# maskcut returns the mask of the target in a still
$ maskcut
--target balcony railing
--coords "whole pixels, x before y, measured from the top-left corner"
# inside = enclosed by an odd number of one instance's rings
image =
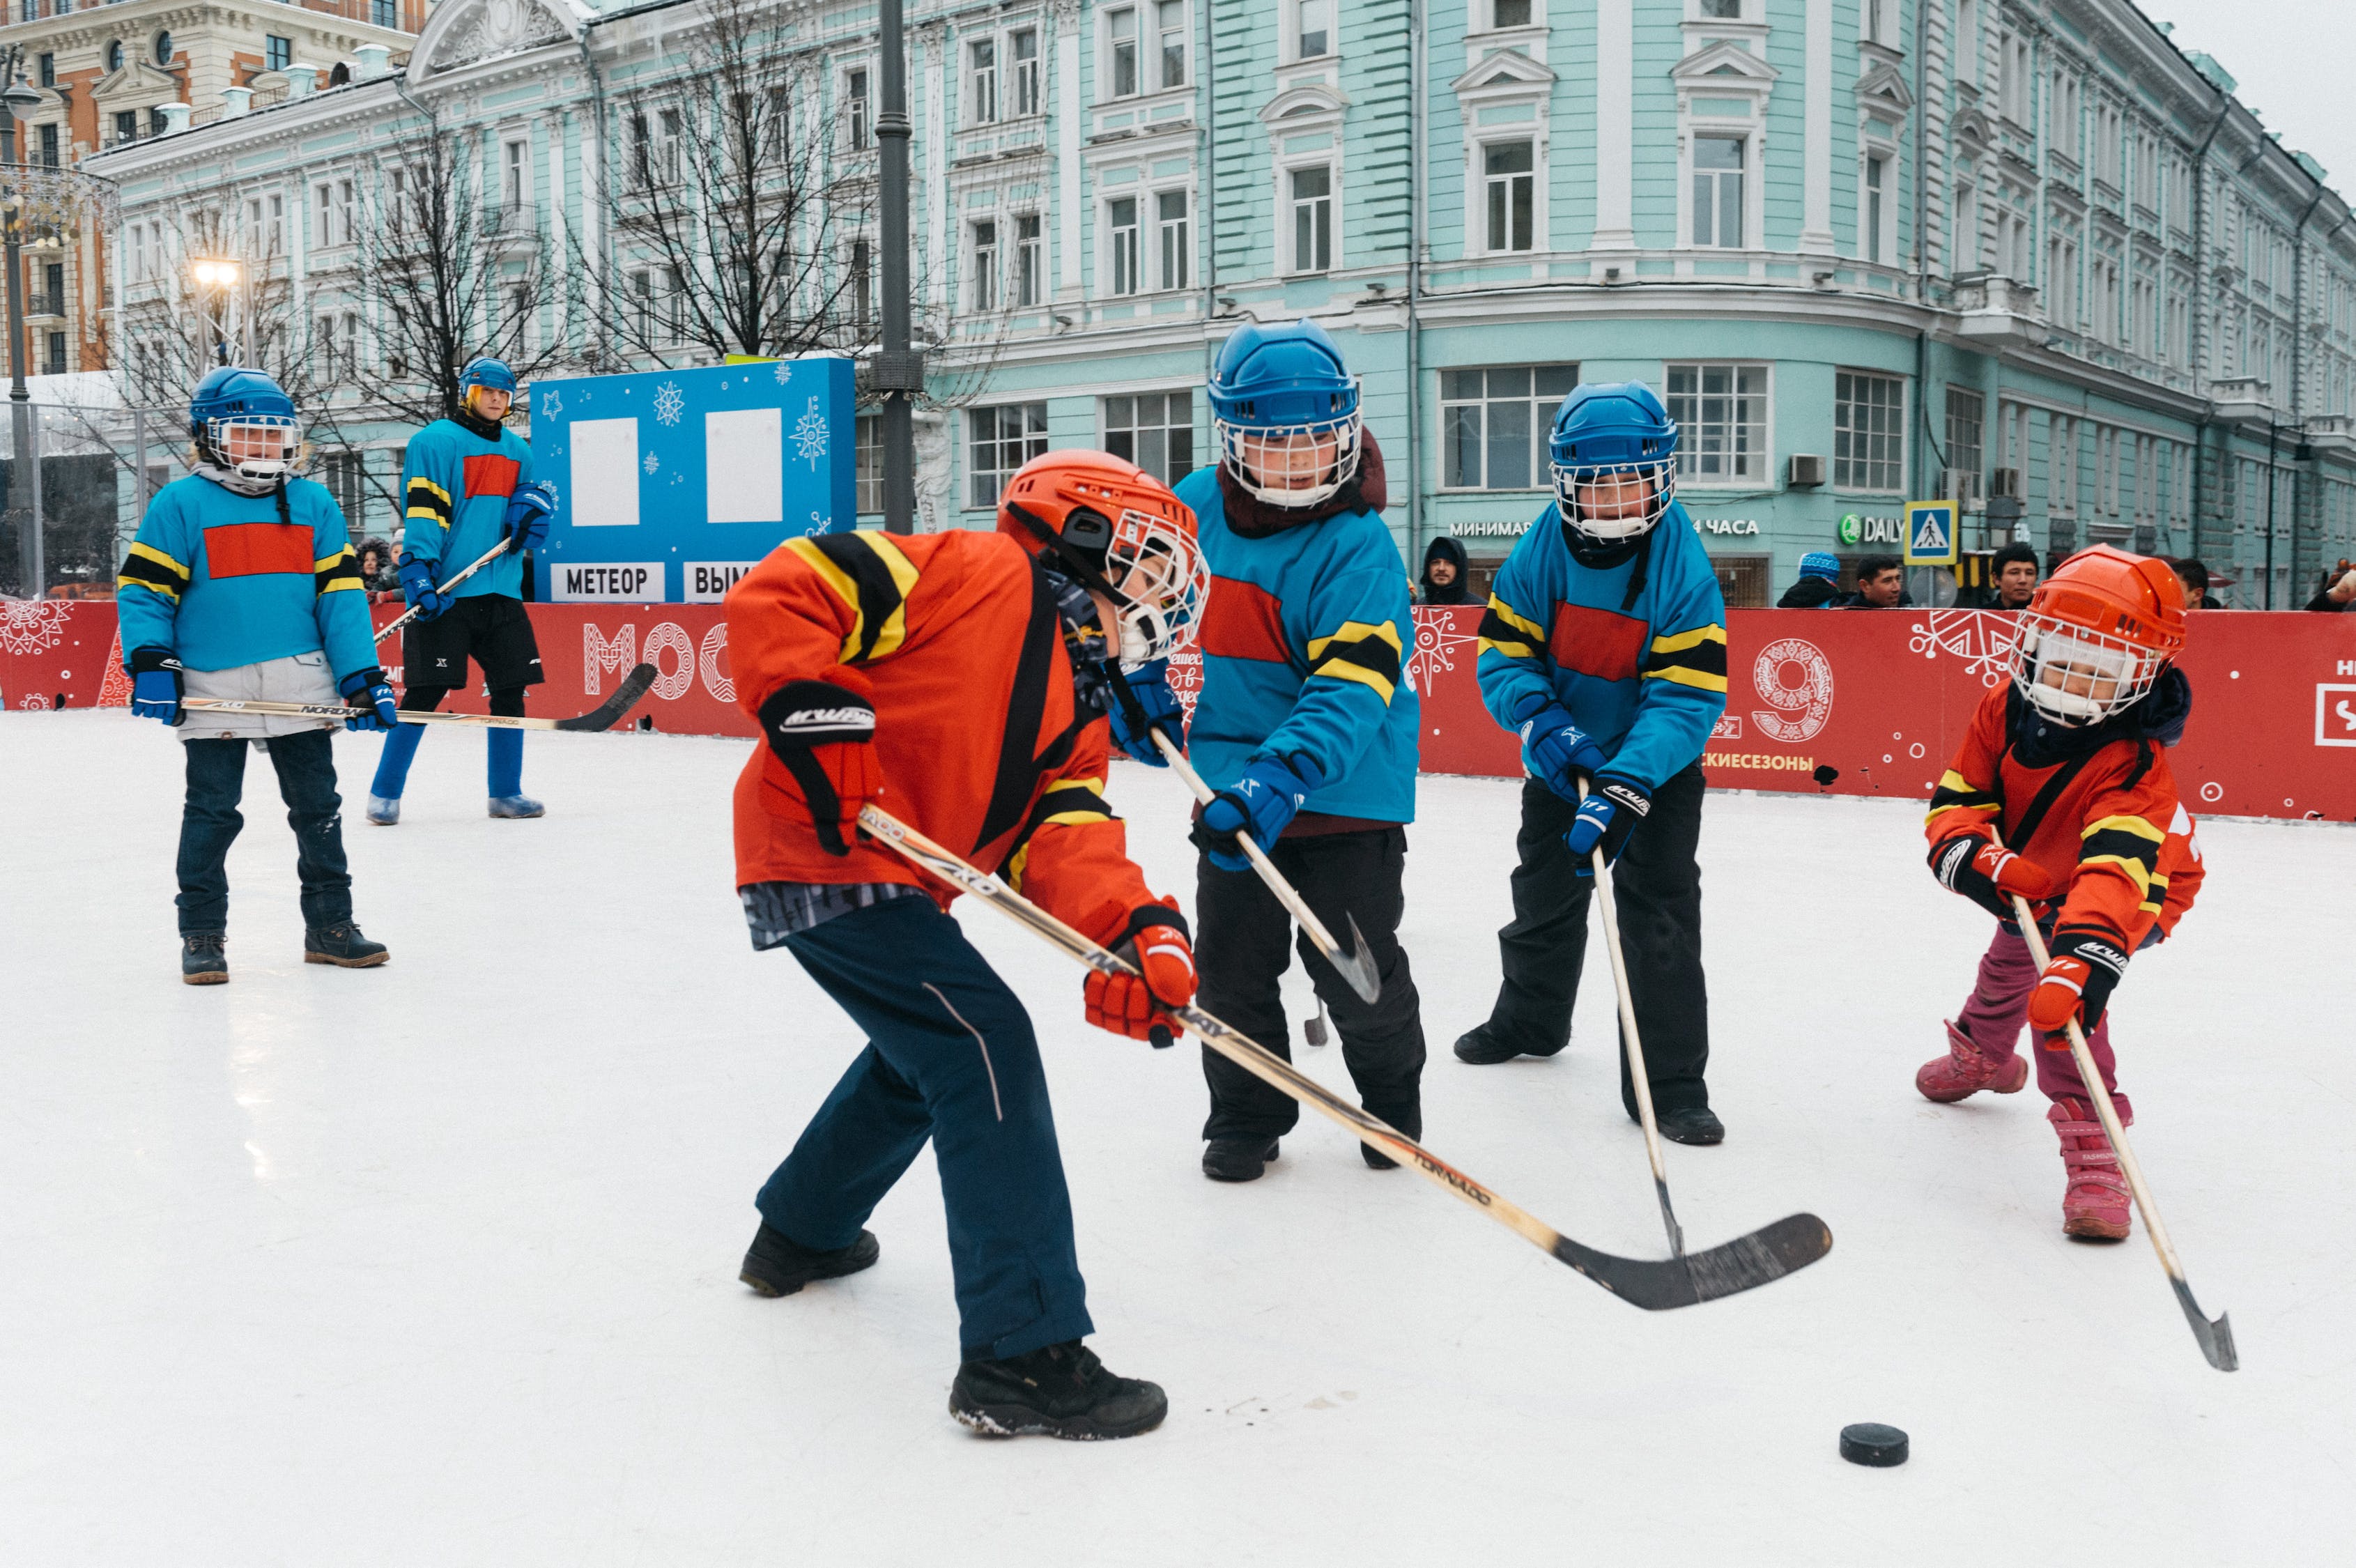
[[[65,300],[44,292],[28,293],[25,299],[25,313],[27,317],[63,316]]]

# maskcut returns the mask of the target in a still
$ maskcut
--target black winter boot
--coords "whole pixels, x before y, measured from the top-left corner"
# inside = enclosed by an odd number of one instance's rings
[[[215,984],[228,983],[230,976],[225,953],[225,932],[196,932],[184,935],[181,965],[183,982],[188,984]]]
[[[1460,1060],[1472,1065],[1494,1065],[1526,1055],[1542,1058],[1557,1055],[1561,1047],[1544,1051],[1526,1051],[1504,1040],[1490,1023],[1484,1023],[1459,1036],[1453,1047],[1454,1054]]]
[[[1683,1144],[1707,1146],[1721,1144],[1726,1136],[1723,1123],[1708,1107],[1690,1107],[1656,1112],[1656,1124],[1662,1136]]]
[[[1167,1412],[1167,1398],[1161,1387],[1151,1382],[1115,1376],[1077,1339],[1000,1359],[969,1359],[960,1365],[950,1392],[949,1408],[956,1420],[988,1436],[1042,1434],[1074,1440],[1102,1440],[1132,1436],[1158,1427]]]
[[[1264,1173],[1266,1165],[1277,1159],[1280,1144],[1277,1139],[1220,1139],[1212,1141],[1206,1145],[1202,1163],[1204,1174],[1211,1179],[1226,1182],[1244,1182],[1258,1179]]]
[[[1401,1107],[1378,1107],[1369,1104],[1364,1107],[1367,1112],[1419,1144],[1422,1132],[1422,1122],[1419,1102]],[[1365,1164],[1372,1169],[1379,1171],[1396,1168],[1398,1163],[1369,1144],[1361,1143],[1361,1153]]]
[[[389,961],[389,950],[382,944],[367,940],[356,925],[348,920],[325,928],[306,929],[305,940],[305,962],[355,968],[378,966]]]
[[[794,1294],[813,1280],[835,1278],[860,1272],[874,1264],[880,1254],[880,1243],[872,1232],[862,1230],[854,1242],[845,1248],[826,1251],[809,1251],[763,1221],[741,1265],[740,1281],[765,1298]]]

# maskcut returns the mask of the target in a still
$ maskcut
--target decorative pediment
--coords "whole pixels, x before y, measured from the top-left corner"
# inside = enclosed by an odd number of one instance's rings
[[[1913,106],[1914,99],[1901,70],[1888,64],[1877,64],[1860,76],[1856,91],[1860,104],[1902,115]]]
[[[127,59],[123,69],[105,74],[91,85],[90,96],[93,102],[102,103],[116,99],[135,99],[144,102],[160,92],[177,99],[180,84],[177,77],[154,66],[144,59]]]
[[[1550,91],[1559,77],[1550,68],[1519,50],[1501,49],[1489,52],[1449,85],[1460,97],[1472,96],[1523,97]]]
[[[586,19],[586,10],[568,0],[443,0],[423,29],[412,59],[423,66],[421,76],[438,75],[466,66],[575,38]]]
[[[1720,40],[1682,59],[1670,70],[1671,77],[1685,91],[1729,91],[1765,94],[1783,73],[1736,40]]]
[[[1986,114],[1976,107],[1965,109],[1956,115],[1953,123],[1954,133],[1959,140],[1980,148],[1986,148],[1995,144],[1996,136],[1993,125]]]
[[[1319,81],[1290,88],[1279,93],[1258,111],[1258,119],[1273,128],[1282,123],[1312,122],[1338,118],[1350,103],[1347,97]]]

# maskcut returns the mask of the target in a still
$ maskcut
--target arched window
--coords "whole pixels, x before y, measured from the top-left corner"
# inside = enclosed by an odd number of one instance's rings
[[[124,63],[125,52],[121,39],[110,41],[106,48],[105,57],[107,71],[112,72],[122,70]]]
[[[174,40],[169,30],[161,30],[154,37],[153,58],[158,67],[168,67],[175,52]]]

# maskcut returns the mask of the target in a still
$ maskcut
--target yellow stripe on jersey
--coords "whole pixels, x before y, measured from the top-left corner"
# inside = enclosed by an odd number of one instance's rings
[[[1658,679],[1719,694],[1727,693],[1727,640],[1724,627],[1714,624],[1653,639],[1640,678]]]
[[[1332,635],[1309,641],[1310,674],[1358,682],[1373,690],[1387,705],[1391,701],[1401,675],[1402,642],[1394,624],[1388,620],[1378,624],[1346,621]]]
[[[190,568],[165,553],[145,543],[133,542],[118,575],[118,591],[137,587],[152,590],[177,603],[192,580]]]
[[[905,640],[905,602],[919,576],[917,569],[888,537],[878,532],[809,535],[788,541],[786,547],[812,567],[853,613],[853,624],[842,645],[840,659],[846,664],[869,661],[897,652]]]
[[[1546,633],[1537,624],[1521,616],[1494,593],[1490,597],[1479,630],[1475,654],[1494,650],[1507,658],[1535,659],[1547,643]]]
[[[1992,813],[2001,811],[2002,802],[1994,793],[1976,788],[1954,769],[1944,771],[1932,797],[1925,822],[1950,810],[1977,811]]]
[[[362,590],[365,586],[359,573],[356,553],[348,545],[335,554],[315,561],[315,594],[340,591]]]

